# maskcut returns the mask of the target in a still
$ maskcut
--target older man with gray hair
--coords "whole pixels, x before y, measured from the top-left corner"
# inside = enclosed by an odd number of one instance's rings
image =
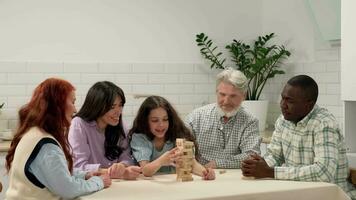
[[[210,104],[196,109],[186,117],[186,123],[191,129],[196,138],[201,156],[199,160],[205,167],[218,168],[240,168],[241,161],[245,159],[251,154],[256,153],[260,154],[260,137],[258,129],[258,120],[248,113],[240,106],[246,95],[247,87],[247,79],[242,72],[230,68],[223,71],[217,75],[216,87],[217,103]]]

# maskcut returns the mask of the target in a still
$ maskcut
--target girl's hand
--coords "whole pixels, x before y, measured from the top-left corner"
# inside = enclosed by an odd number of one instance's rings
[[[111,178],[115,179],[120,178],[122,178],[124,173],[125,173],[125,170],[126,166],[124,164],[120,163],[116,163],[114,164],[109,168],[108,169],[108,173],[110,177]]]
[[[123,178],[126,180],[135,180],[142,172],[142,168],[138,166],[128,166],[128,168],[127,166],[123,175]]]
[[[108,174],[103,174],[101,175],[100,176],[103,181],[104,187],[104,188],[108,188],[111,184],[111,180]]]
[[[180,157],[178,153],[175,152],[179,150],[178,149],[177,147],[172,149],[171,150],[166,152],[162,155],[159,158],[159,159],[161,166],[168,166],[173,165],[174,167],[174,164],[179,157]]]
[[[215,171],[211,168],[207,168],[201,172],[203,172],[203,180],[214,180],[215,178]]]

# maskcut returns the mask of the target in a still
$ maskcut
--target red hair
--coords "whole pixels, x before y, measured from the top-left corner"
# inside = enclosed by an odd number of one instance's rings
[[[73,162],[67,135],[70,123],[66,118],[67,99],[70,93],[75,90],[74,86],[65,80],[54,78],[49,78],[38,85],[34,91],[30,102],[22,107],[19,111],[19,124],[6,157],[6,168],[9,172],[13,160],[16,148],[22,137],[32,127],[38,127],[54,137],[60,144],[64,152],[68,165],[69,172],[72,172]]]

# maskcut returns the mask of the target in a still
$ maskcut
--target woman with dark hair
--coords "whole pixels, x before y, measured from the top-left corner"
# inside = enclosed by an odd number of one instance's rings
[[[173,162],[180,157],[179,156],[175,144],[177,138],[182,138],[195,143],[195,153],[197,157],[199,155],[196,141],[190,131],[185,125],[178,115],[176,111],[168,101],[162,97],[158,96],[150,96],[143,102],[133,123],[133,127],[130,131],[130,135],[132,136],[131,143],[131,147],[136,160],[142,168],[143,174],[146,176],[151,176],[158,172],[163,172],[167,173],[174,172]],[[213,169],[209,168],[205,168],[194,159],[193,166],[193,173],[203,177],[204,180],[211,180],[215,179],[215,174]]]
[[[73,151],[74,159],[74,167],[87,171],[91,171],[108,172],[111,178],[135,179],[140,175],[141,168],[137,166],[131,166],[133,162],[131,155],[131,150],[128,143],[127,132],[123,127],[122,118],[122,110],[126,100],[123,90],[111,82],[107,81],[102,81],[94,84],[89,90],[82,106],[80,110],[72,121],[69,132],[69,141]]]
[[[29,103],[23,106],[19,112],[19,125],[15,134],[6,158],[6,167],[8,171],[10,179],[9,187],[6,193],[6,199],[50,199],[71,198],[97,191],[109,186],[111,182],[110,178],[106,175],[101,175],[101,177],[93,176],[95,173],[89,173],[72,170],[73,163],[67,137],[68,130],[73,113],[76,111],[74,103],[75,99],[74,87],[69,82],[60,79],[50,78],[41,83],[35,90]]]

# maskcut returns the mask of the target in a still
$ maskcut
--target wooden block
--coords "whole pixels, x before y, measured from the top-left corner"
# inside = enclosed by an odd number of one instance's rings
[[[180,180],[184,182],[189,181],[193,181],[193,177],[189,176],[191,177],[185,177]]]
[[[187,172],[191,172],[192,170],[192,168],[190,166],[189,168],[187,167],[185,168],[181,168],[180,171]]]
[[[176,165],[176,172],[177,178],[175,178],[179,181],[191,181],[193,180],[192,173],[191,175],[192,170],[194,155],[193,146],[194,148],[194,143],[181,138],[177,138],[176,141],[176,146],[178,147],[182,154],[181,159],[182,157],[181,161],[177,162]]]
[[[184,142],[185,140],[181,138],[177,138],[176,141],[176,145],[179,149],[183,149],[184,147]]]
[[[190,141],[184,141],[184,146],[183,144],[184,148],[188,149],[192,149],[194,147],[194,143]]]
[[[223,174],[226,173],[226,170],[222,169],[224,170],[219,170],[219,174]]]
[[[182,152],[183,153],[182,158],[193,158],[194,156],[193,151],[190,149],[183,149]]]

